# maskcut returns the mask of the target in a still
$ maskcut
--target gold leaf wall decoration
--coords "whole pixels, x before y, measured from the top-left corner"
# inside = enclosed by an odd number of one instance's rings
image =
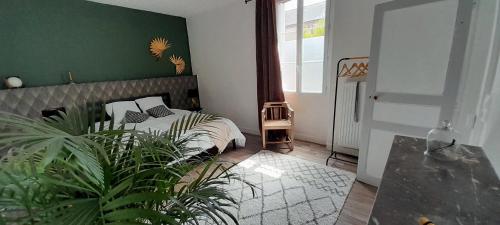
[[[177,57],[174,55],[173,54],[170,58],[170,60],[176,67],[176,74],[182,74],[185,69],[185,62],[182,57]]]
[[[171,46],[166,39],[162,38],[155,38],[151,41],[150,46],[150,50],[153,56],[159,59],[162,57],[164,51],[168,49]]]

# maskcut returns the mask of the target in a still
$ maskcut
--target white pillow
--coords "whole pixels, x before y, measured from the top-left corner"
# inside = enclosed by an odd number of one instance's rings
[[[123,119],[125,116],[126,111],[128,111],[141,112],[134,101],[118,101],[120,102],[115,102],[106,104],[105,108],[108,115],[110,116],[114,113],[114,122],[116,123],[120,123]]]
[[[143,112],[146,112],[147,110],[157,106],[162,105],[166,106],[168,108],[164,103],[162,97],[157,96],[153,97],[147,97],[134,100]]]

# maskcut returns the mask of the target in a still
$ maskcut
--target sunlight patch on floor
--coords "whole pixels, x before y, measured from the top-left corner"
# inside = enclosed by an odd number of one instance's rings
[[[265,165],[261,165],[254,170],[256,172],[257,172],[276,178],[280,178],[285,171],[283,170],[278,169],[272,166]]]

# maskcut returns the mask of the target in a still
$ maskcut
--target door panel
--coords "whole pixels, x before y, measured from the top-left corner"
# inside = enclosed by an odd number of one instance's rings
[[[370,65],[365,99],[360,148],[360,157],[358,167],[358,179],[369,184],[378,185],[382,176],[392,143],[394,135],[403,135],[415,137],[424,137],[429,129],[438,125],[439,121],[452,118],[456,101],[456,97],[468,33],[472,4],[470,0],[399,0],[380,4],[375,7],[375,13],[371,46]]]
[[[420,105],[414,104],[403,104],[384,102],[375,102],[373,112],[373,120],[386,122],[412,126],[432,128],[439,122],[440,110],[439,106]]]
[[[449,26],[455,23],[458,4],[458,0],[448,0],[444,1],[433,2],[415,6],[392,10],[385,13],[383,17],[383,26],[382,30],[377,75],[378,73],[376,92],[402,93],[426,95],[442,95],[443,93],[451,47],[453,38],[454,26]]]

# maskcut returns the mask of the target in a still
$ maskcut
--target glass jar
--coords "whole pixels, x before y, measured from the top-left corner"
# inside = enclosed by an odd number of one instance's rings
[[[452,159],[456,158],[454,152],[455,146],[455,140],[453,137],[453,130],[450,122],[446,120],[441,122],[441,123],[438,127],[433,129],[428,132],[427,139],[427,148],[424,154],[431,156],[439,156],[439,158],[445,158]]]

